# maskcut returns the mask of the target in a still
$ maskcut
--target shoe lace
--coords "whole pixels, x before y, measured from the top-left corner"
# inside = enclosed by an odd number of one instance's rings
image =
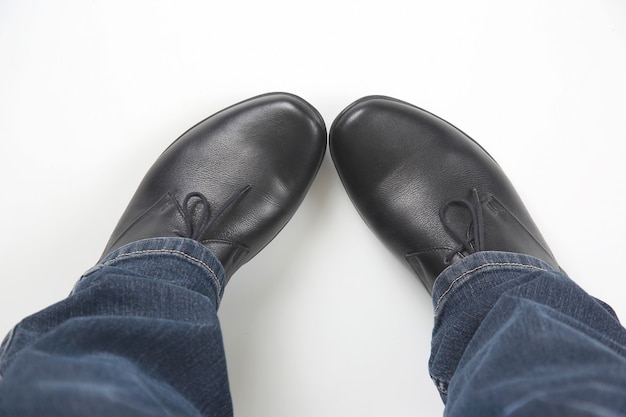
[[[211,214],[209,201],[205,195],[199,192],[191,192],[184,197],[182,204],[182,215],[184,219],[186,233],[181,233],[181,236],[200,241],[215,222],[218,219],[242,197],[252,187],[249,185],[232,194],[224,204],[213,214]],[[197,215],[193,215],[198,211],[194,208],[199,204],[202,208]],[[198,199],[199,203],[192,203],[191,199]],[[193,221],[197,218],[197,222]]]
[[[469,254],[484,250],[484,227],[482,207],[478,193],[475,188],[471,199],[451,199],[447,201],[440,207],[439,216],[444,228],[459,244],[444,259],[445,263],[450,263],[455,255]],[[449,219],[447,215],[449,210],[455,206],[459,206],[468,210],[471,218],[466,230],[459,232],[453,228],[453,224]]]

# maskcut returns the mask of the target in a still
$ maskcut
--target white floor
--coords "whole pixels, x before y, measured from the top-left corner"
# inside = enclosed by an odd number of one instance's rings
[[[441,1],[242,1],[230,2],[83,0],[32,1],[4,0],[0,5],[0,215],[0,333],[6,333],[19,319],[65,297],[76,280],[99,256],[109,234],[149,165],[172,140],[194,123],[228,105],[263,92],[282,90],[300,95],[319,109],[329,126],[342,108],[363,95],[385,94],[420,105],[458,126],[487,148],[510,175],[564,268],[590,293],[610,303],[622,318],[626,318],[624,255],[626,244],[625,206],[626,4],[621,0]],[[230,282],[220,313],[237,416],[365,416],[439,416],[443,408],[427,372],[432,314],[429,298],[419,282],[371,234],[352,207],[327,156],[308,197],[288,227]]]

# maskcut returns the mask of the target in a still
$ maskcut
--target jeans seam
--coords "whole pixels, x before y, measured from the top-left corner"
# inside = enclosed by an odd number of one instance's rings
[[[447,395],[448,393],[449,381],[441,379],[438,378],[431,375],[432,380],[436,386],[437,390],[442,393]]]
[[[437,312],[439,308],[441,303],[445,297],[459,281],[468,275],[488,267],[517,267],[530,269],[534,270],[547,272],[547,270],[543,268],[519,263],[514,263],[504,262],[502,263],[491,263],[483,264],[477,267],[467,271],[458,276],[453,280],[451,282],[447,289],[440,296],[437,301],[434,311]]]
[[[16,330],[20,323],[19,323],[10,329],[10,331],[6,338],[6,342],[0,352],[0,359],[4,357],[7,353],[12,345],[15,337],[15,334]],[[0,367],[0,380],[4,379],[3,378],[3,375]]]
[[[196,262],[202,266],[209,271],[216,286],[218,291],[218,299],[222,290],[222,286],[216,274],[212,268],[205,262],[182,251],[177,250],[159,249],[154,249],[150,250],[141,250],[125,253],[119,254],[114,258],[105,262],[105,264],[111,264],[118,259],[123,257],[127,257],[133,255],[149,254],[162,253],[168,253],[173,254],[180,255],[188,259]]]

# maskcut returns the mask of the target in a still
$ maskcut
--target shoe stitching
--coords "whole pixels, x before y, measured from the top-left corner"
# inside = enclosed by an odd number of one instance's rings
[[[116,247],[120,239],[148,213],[152,210],[159,206],[168,202],[168,200],[172,200],[175,205],[179,215],[183,215],[180,205],[174,196],[170,191],[168,191],[160,197],[156,202],[146,209],[144,210],[129,223],[120,233],[116,235],[114,240],[108,244],[106,252],[108,252],[110,247]]]
[[[526,224],[519,219],[504,203],[497,196],[493,195],[489,195],[488,199],[488,204],[490,209],[494,212],[499,213],[503,212],[511,216],[516,223],[532,238],[534,242],[538,244],[541,249],[551,258],[553,258],[551,251],[542,243],[537,238],[526,225]],[[555,259],[553,263],[556,263]],[[553,262],[547,262],[551,264]]]
[[[198,263],[205,268],[210,272],[218,290],[218,299],[222,291],[222,286],[220,283],[216,273],[214,271],[208,264],[203,261],[184,252],[176,250],[154,249],[156,250],[143,250],[126,253],[121,254],[110,260],[104,263],[107,264],[112,263],[116,260],[123,257],[127,257],[132,255],[143,254],[166,253],[177,254],[189,259]]]
[[[498,267],[504,266],[507,267],[518,267],[541,271],[548,272],[546,269],[539,267],[518,263],[487,263],[465,272],[457,277],[452,281],[447,289],[442,294],[438,299],[434,310],[435,314],[438,310],[443,299],[452,289],[456,284],[459,281],[468,275],[484,268],[493,266]]]
[[[421,254],[437,252],[444,251],[448,251],[453,250],[453,248],[448,246],[442,246],[438,247],[434,247],[430,248],[407,253],[406,256],[407,258],[414,257]]]

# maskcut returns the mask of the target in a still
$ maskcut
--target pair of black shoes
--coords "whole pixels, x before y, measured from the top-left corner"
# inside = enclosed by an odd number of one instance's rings
[[[411,267],[430,292],[437,276],[450,264],[471,253],[487,250],[507,251],[532,255],[559,267],[513,187],[495,161],[476,142],[447,122],[412,105],[390,98],[373,96],[358,100],[343,111],[334,122],[329,137],[331,154],[340,177],[351,199],[364,220],[392,251]],[[326,148],[326,131],[323,119],[313,107],[299,97],[283,93],[272,93],[253,98],[220,111],[191,128],[164,151],[144,178],[106,246],[105,255],[125,244],[145,238],[179,236],[197,240],[214,253],[223,265],[228,278],[275,237],[293,215],[305,196],[321,164]]]

